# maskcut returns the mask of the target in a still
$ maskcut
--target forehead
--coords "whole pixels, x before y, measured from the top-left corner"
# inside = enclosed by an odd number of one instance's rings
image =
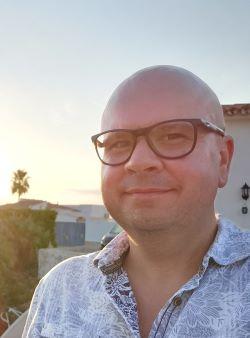
[[[102,120],[102,131],[119,128],[142,128],[166,120],[182,118],[208,118],[211,112],[215,108],[209,91],[206,86],[192,78],[177,74],[165,74],[158,73],[151,74],[127,81],[121,84],[111,97],[104,112]]]
[[[121,97],[106,108],[102,121],[102,131],[110,129],[123,128],[127,128],[132,129],[146,127],[159,122],[166,120],[182,118],[207,118],[207,111],[205,106],[200,102],[192,100],[186,95],[179,93],[171,96],[169,92],[162,96],[160,92],[155,95],[139,95],[134,93],[133,97],[126,97],[125,99]]]

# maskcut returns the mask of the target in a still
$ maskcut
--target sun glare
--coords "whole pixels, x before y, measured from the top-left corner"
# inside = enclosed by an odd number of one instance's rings
[[[4,203],[9,197],[10,196],[11,182],[12,171],[11,164],[6,153],[0,147],[0,203]]]

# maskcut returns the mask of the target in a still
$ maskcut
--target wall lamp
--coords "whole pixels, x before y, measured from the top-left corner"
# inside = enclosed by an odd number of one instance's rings
[[[243,198],[246,202],[248,200],[249,196],[250,187],[249,187],[246,182],[241,188],[242,196],[242,200]],[[242,209],[242,214],[246,214],[248,213],[248,209],[247,206],[243,206]]]

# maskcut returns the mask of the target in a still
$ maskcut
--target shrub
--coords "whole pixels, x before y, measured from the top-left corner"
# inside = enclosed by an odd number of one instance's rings
[[[55,246],[55,224],[56,212],[49,210],[12,209],[11,209],[0,210],[0,264],[0,309],[10,306],[14,306],[24,310],[29,304],[35,287],[38,281],[37,276],[37,252],[39,248],[44,248],[50,245]]]

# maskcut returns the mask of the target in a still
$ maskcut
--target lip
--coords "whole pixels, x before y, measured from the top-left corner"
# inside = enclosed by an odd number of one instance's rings
[[[136,195],[159,194],[165,193],[170,191],[170,189],[166,189],[152,188],[130,188],[132,189],[128,189],[124,192],[127,194],[134,195]]]

